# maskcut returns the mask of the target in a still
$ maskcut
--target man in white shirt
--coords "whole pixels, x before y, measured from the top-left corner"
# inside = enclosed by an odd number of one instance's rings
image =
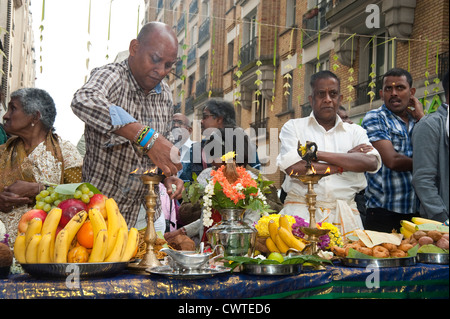
[[[381,166],[381,158],[377,150],[372,147],[365,131],[358,125],[343,122],[337,114],[342,98],[340,91],[340,80],[335,74],[329,71],[322,71],[312,75],[310,83],[312,90],[312,95],[308,97],[312,108],[312,112],[309,117],[293,119],[284,124],[280,133],[281,149],[276,163],[287,176],[282,186],[287,193],[283,209],[280,213],[299,216],[309,222],[309,213],[305,198],[307,191],[307,186],[291,175],[306,173],[306,163],[300,156],[298,152],[298,143],[305,145],[307,141],[315,142],[317,146],[317,160],[312,163],[318,173],[324,173],[329,166],[331,174],[321,179],[315,186],[317,201],[316,222],[330,222],[340,229],[342,235],[346,236],[356,229],[364,229],[354,199],[356,194],[365,188],[367,183],[363,172],[377,172]]]

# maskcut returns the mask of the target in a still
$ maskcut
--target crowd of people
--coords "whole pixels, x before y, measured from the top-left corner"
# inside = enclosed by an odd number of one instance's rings
[[[185,184],[194,180],[206,184],[212,170],[221,165],[224,148],[217,155],[209,145],[218,136],[226,145],[227,129],[233,130],[231,148],[235,151],[244,145],[243,151],[236,152],[236,164],[246,167],[254,177],[259,175],[260,164],[256,147],[237,123],[233,104],[222,99],[209,99],[203,107],[201,125],[203,138],[199,143],[191,141],[192,123],[181,113],[174,114],[170,88],[163,80],[177,60],[178,44],[176,35],[170,27],[162,23],[150,22],[143,27],[136,38],[129,43],[129,59],[94,69],[89,80],[74,94],[71,109],[85,124],[83,139],[78,148],[58,136],[53,129],[57,108],[48,93],[38,88],[21,89],[12,93],[0,132],[0,218],[14,240],[19,218],[33,203],[36,195],[50,184],[89,182],[107,196],[115,199],[129,226],[146,227],[145,201],[146,187],[140,180],[129,174],[137,168],[147,169],[157,165],[165,177],[159,188],[155,218],[155,229],[165,234],[166,239],[190,248],[205,239],[201,220],[202,206],[180,200]],[[319,148],[312,164],[319,173],[330,170],[330,175],[320,180],[315,189],[317,196],[317,222],[326,221],[339,227],[343,236],[357,229],[368,229],[385,232],[399,229],[401,220],[421,216],[443,222],[448,221],[449,195],[448,157],[449,151],[448,105],[444,102],[436,112],[426,115],[422,105],[416,97],[411,75],[405,70],[397,68],[384,73],[380,94],[384,105],[367,113],[360,126],[352,122],[341,105],[340,79],[331,71],[319,71],[310,78],[312,111],[309,116],[290,120],[284,124],[279,135],[281,146],[276,165],[286,174],[281,190],[284,194],[281,201],[276,187],[268,200],[274,212],[300,216],[308,221],[309,215],[305,198],[307,187],[291,174],[305,174],[306,164],[297,146],[313,140]],[[448,72],[442,82],[447,103],[449,99]],[[246,212],[245,220],[252,224],[260,218],[253,212]]]

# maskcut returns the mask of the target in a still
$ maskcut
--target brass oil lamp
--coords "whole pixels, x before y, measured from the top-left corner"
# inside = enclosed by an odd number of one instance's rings
[[[156,243],[157,237],[154,225],[154,218],[156,210],[156,204],[157,194],[154,188],[163,180],[163,175],[158,172],[158,167],[155,166],[152,170],[148,170],[141,174],[137,173],[137,170],[129,174],[136,177],[140,177],[143,183],[148,186],[148,192],[145,197],[146,203],[147,225],[144,237],[144,241],[146,244],[146,250],[144,255],[139,263],[132,264],[130,263],[128,267],[132,272],[146,274],[146,269],[162,265],[157,258],[154,248]]]

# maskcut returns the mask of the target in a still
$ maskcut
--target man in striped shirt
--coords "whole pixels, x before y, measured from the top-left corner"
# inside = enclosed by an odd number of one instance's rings
[[[368,112],[362,121],[362,127],[366,129],[370,141],[380,154],[383,164],[380,170],[375,173],[366,173],[368,185],[365,192],[367,203],[365,227],[367,229],[385,232],[390,232],[394,229],[399,231],[401,219],[407,220],[416,215],[416,198],[412,183],[412,159],[413,153],[411,136],[414,125],[424,116],[423,107],[420,102],[414,95],[416,90],[412,86],[412,76],[405,70],[397,68],[389,71],[383,76],[383,86],[379,93],[385,103],[379,108]]]
[[[141,205],[145,205],[146,187],[138,177],[129,174],[138,168],[141,172],[156,164],[166,175],[164,183],[171,198],[180,198],[184,183],[176,176],[181,167],[178,150],[170,141],[170,132],[173,114],[173,103],[170,89],[163,79],[170,71],[177,59],[178,49],[178,42],[175,34],[169,26],[156,22],[150,22],[143,27],[136,38],[130,42],[128,59],[118,63],[113,63],[93,70],[89,81],[75,93],[71,106],[73,111],[85,124],[86,151],[83,168],[83,181],[93,184],[104,194],[115,199],[129,226],[135,224]],[[154,216],[156,221],[161,215],[159,202]],[[172,184],[178,187],[172,192]]]

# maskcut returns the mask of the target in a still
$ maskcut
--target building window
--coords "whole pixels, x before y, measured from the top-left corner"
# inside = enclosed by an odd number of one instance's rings
[[[296,0],[287,0],[286,9],[286,27],[291,27],[295,25],[296,23]]]
[[[230,69],[233,67],[234,61],[234,40],[229,43],[228,44],[227,62],[227,66],[229,70]]]

